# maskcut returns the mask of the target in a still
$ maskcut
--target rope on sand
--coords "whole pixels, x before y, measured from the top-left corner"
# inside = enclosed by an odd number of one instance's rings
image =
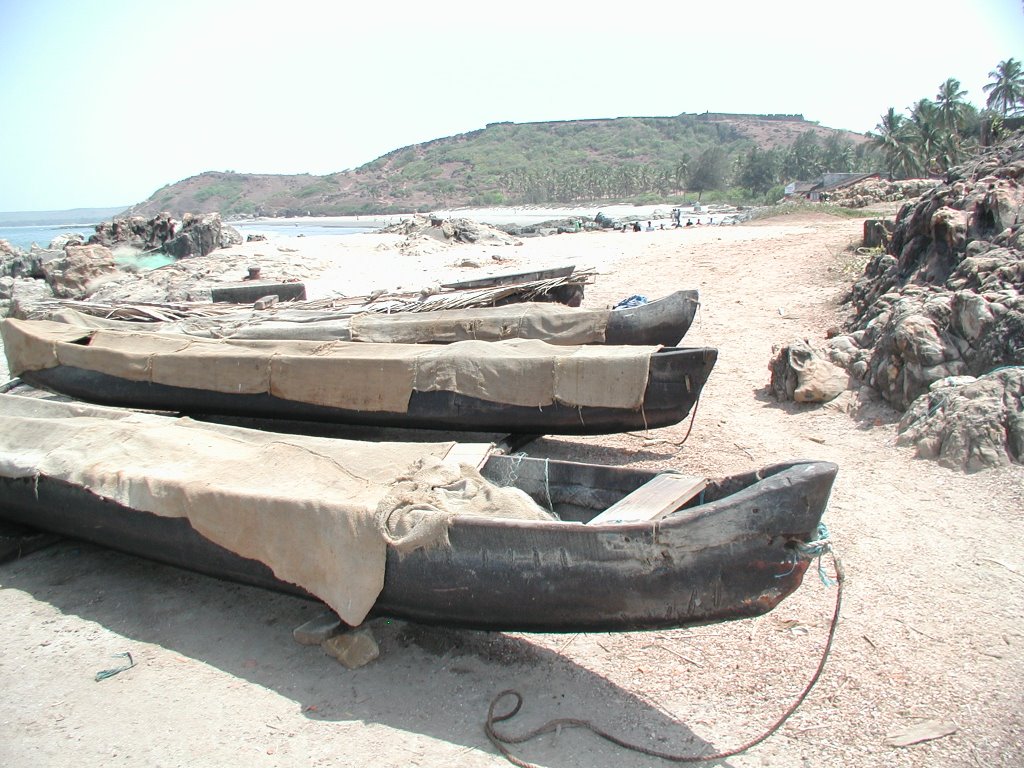
[[[495,723],[510,720],[519,712],[523,702],[523,696],[516,690],[506,689],[495,696],[489,707],[484,727],[487,737],[499,752],[511,763],[521,768],[540,768],[513,755],[506,745],[523,743],[545,733],[549,733],[565,727],[578,727],[586,729],[605,740],[631,751],[677,763],[697,763],[720,760],[738,755],[761,743],[777,732],[808,696],[822,674],[832,646],[839,620],[845,575],[842,563],[829,544],[827,551],[831,554],[835,569],[837,590],[834,611],[826,642],[818,665],[808,684],[795,700],[770,728],[760,735],[737,748],[706,755],[681,755],[655,750],[623,740],[596,726],[588,720],[575,718],[556,718],[519,736],[497,732]],[[512,697],[515,702],[511,710],[496,716],[495,710],[499,702],[506,697]],[[806,546],[812,546],[818,542],[812,542]]]
[[[128,658],[128,664],[109,669],[102,670],[97,672],[94,679],[98,682],[118,674],[135,666],[134,660],[129,652],[114,654],[111,658]]]

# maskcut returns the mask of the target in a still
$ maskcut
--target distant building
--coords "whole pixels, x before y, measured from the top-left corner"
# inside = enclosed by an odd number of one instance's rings
[[[785,198],[790,199],[801,197],[812,202],[819,202],[827,200],[830,194],[837,190],[853,185],[867,179],[881,177],[878,172],[872,173],[826,173],[817,181],[793,181],[784,188]]]

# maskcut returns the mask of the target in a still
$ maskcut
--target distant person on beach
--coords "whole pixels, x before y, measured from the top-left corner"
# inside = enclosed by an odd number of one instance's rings
[[[654,231],[654,228],[651,221],[647,221],[646,231]]]
[[[685,226],[688,227],[694,226],[693,225],[693,223],[691,219],[688,219]]]
[[[633,226],[633,230],[634,232],[638,232],[642,231],[642,228],[639,222],[634,222]]]

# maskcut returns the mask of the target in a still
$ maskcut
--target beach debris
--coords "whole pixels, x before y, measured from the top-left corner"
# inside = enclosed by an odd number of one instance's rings
[[[822,352],[815,349],[805,340],[795,340],[780,347],[776,346],[773,351],[775,355],[769,366],[771,373],[770,390],[778,400],[806,403],[826,403],[833,400],[848,388],[849,376],[846,371],[829,361]]]
[[[96,682],[102,681],[134,667],[136,663],[129,652],[114,654],[112,658],[126,658],[128,663],[113,668],[101,670],[95,674],[94,678]]]
[[[884,742],[887,746],[898,747],[905,747],[951,735],[957,732],[958,727],[954,722],[935,719],[930,719],[913,726],[893,732],[887,736]]]

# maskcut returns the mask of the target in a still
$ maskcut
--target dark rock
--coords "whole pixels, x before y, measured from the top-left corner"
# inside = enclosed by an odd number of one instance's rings
[[[936,382],[951,376],[968,375],[980,377],[999,367],[1024,365],[1024,238],[1019,213],[1024,205],[1024,188],[1018,182],[1024,163],[1024,132],[1019,132],[974,161],[949,173],[950,183],[935,185],[916,200],[900,207],[886,252],[873,257],[846,297],[855,312],[844,333],[829,340],[825,349],[829,359],[845,368],[896,407],[906,410]]]

